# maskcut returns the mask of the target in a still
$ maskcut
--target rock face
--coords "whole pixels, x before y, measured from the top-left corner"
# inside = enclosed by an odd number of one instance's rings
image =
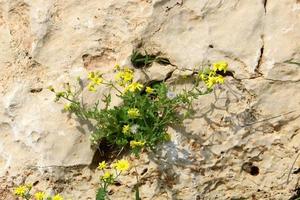
[[[78,76],[86,76],[87,71],[97,69],[111,74],[114,64],[129,64],[131,52],[137,48],[169,58],[172,65],[164,66],[155,65],[146,70],[150,79],[161,80],[168,76],[176,76],[205,65],[209,62],[224,60],[228,61],[233,76],[226,76],[226,84],[216,89],[214,94],[207,95],[194,102],[197,113],[192,119],[184,121],[186,129],[171,127],[172,141],[162,146],[158,154],[143,154],[140,160],[131,161],[137,165],[138,173],[147,172],[142,175],[141,195],[143,199],[289,199],[300,175],[293,173],[300,168],[300,159],[296,159],[300,148],[300,66],[292,62],[300,62],[300,0],[271,1],[263,0],[217,0],[213,1],[175,0],[110,0],[106,1],[92,0],[0,0],[0,164],[1,188],[0,193],[7,194],[3,199],[14,199],[9,195],[12,186],[24,182],[39,182],[35,187],[64,193],[75,199],[94,199],[98,181],[98,172],[94,170],[92,161],[95,151],[90,145],[88,127],[83,127],[74,117],[62,112],[62,103],[53,103],[54,95],[46,89],[50,84],[58,88],[66,82],[71,82]],[[134,178],[126,176],[120,179],[122,185],[112,187],[112,199],[133,199]],[[251,170],[244,170],[245,163],[250,163],[259,168],[258,174],[251,174]]]

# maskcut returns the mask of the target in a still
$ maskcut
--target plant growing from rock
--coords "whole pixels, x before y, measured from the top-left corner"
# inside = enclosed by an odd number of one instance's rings
[[[151,150],[155,149],[158,143],[170,140],[170,135],[166,132],[169,125],[181,123],[184,117],[189,116],[192,110],[192,102],[200,96],[211,92],[214,85],[224,83],[224,77],[217,72],[225,72],[227,68],[227,62],[219,62],[213,64],[213,69],[207,68],[197,74],[195,85],[189,90],[184,90],[180,92],[171,91],[165,82],[158,83],[150,86],[146,86],[139,82],[134,82],[134,70],[127,67],[122,68],[118,66],[115,67],[116,72],[115,81],[109,80],[104,80],[102,72],[90,72],[88,75],[89,82],[87,87],[90,92],[96,92],[98,86],[103,85],[116,90],[118,98],[122,98],[122,105],[111,107],[111,94],[104,96],[101,109],[98,102],[92,107],[88,107],[83,103],[79,101],[78,91],[74,91],[68,84],[65,91],[56,92],[52,87],[50,90],[56,93],[56,101],[62,98],[68,101],[64,109],[82,119],[92,121],[94,129],[91,135],[91,139],[95,145],[99,145],[102,140],[106,141],[120,150],[130,147],[132,153],[138,156],[142,149],[146,148]],[[205,84],[207,89],[203,90],[199,89],[199,84],[202,80]],[[184,111],[186,115],[180,115]]]
[[[64,91],[56,91],[51,86],[49,89],[56,94],[56,101],[63,99],[68,102],[65,105],[64,110],[74,114],[79,118],[91,122],[93,126],[94,130],[91,134],[91,140],[96,145],[100,145],[101,141],[105,141],[120,151],[128,148],[137,158],[143,149],[151,150],[155,150],[158,144],[170,140],[170,136],[167,131],[169,126],[175,124],[180,124],[184,118],[190,116],[193,109],[193,100],[212,91],[215,84],[224,84],[224,78],[221,74],[226,72],[228,65],[225,61],[212,64],[212,68],[208,67],[198,72],[195,78],[195,83],[191,89],[179,91],[172,91],[166,83],[162,82],[150,85],[144,85],[143,83],[134,81],[134,70],[127,67],[121,67],[117,65],[115,68],[116,75],[114,80],[105,80],[103,74],[98,71],[93,71],[88,74],[88,78],[89,82],[86,88],[91,92],[96,92],[100,85],[108,87],[117,92],[116,96],[122,100],[121,104],[117,106],[111,106],[112,94],[104,95],[103,100],[96,102],[91,108],[79,100],[79,92],[75,90],[67,83]],[[108,186],[114,183],[121,173],[129,168],[128,161],[121,160],[111,167],[117,170],[113,173],[106,170],[106,164],[104,161],[100,163],[98,168],[103,171],[103,175],[100,179],[101,184],[96,197],[97,200],[104,200],[107,196],[107,190]],[[156,57],[145,57],[141,54],[136,53],[132,58],[135,61],[143,62],[146,65],[155,61]],[[136,199],[140,200],[138,184],[136,185]],[[201,81],[207,87],[200,87]],[[82,80],[78,78],[79,83],[82,84]],[[123,168],[119,167],[123,164]]]
[[[119,160],[111,165],[111,168],[114,170],[108,170],[107,162],[103,161],[100,163],[99,164],[98,169],[102,171],[104,173],[103,174],[100,178],[100,187],[97,192],[96,196],[96,200],[105,200],[107,197],[108,190],[108,186],[114,184],[115,182],[121,174],[121,173],[126,171],[129,170],[129,166],[130,168],[129,161],[121,159],[123,160]]]

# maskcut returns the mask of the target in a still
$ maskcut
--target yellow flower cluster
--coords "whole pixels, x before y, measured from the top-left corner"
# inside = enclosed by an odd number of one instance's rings
[[[100,180],[104,182],[106,184],[112,184],[119,175],[123,172],[129,169],[130,166],[128,161],[123,159],[121,160],[119,160],[111,165],[111,168],[114,168],[115,174],[112,173],[112,172],[104,170],[107,168],[107,165],[105,161],[100,162],[98,168],[98,169],[103,170],[104,174],[100,177]]]
[[[18,186],[16,189],[15,187],[14,193],[16,196],[21,197],[25,197],[26,194],[31,190],[32,186],[30,185],[22,185]]]
[[[104,170],[107,166],[106,162],[105,161],[101,161],[103,162],[99,163],[98,168],[100,170]]]
[[[125,88],[125,92],[129,91],[132,92],[141,91],[142,90],[144,86],[141,84],[137,82],[134,82],[130,84]]]
[[[131,118],[133,119],[139,117],[140,115],[140,113],[138,109],[136,108],[132,108],[128,110],[127,113],[130,119]]]
[[[113,178],[113,174],[112,174],[109,172],[105,172],[103,176],[101,177],[104,181],[108,181],[109,179]]]
[[[64,200],[64,199],[61,195],[57,194],[51,198],[53,199],[51,200]]]
[[[124,87],[132,82],[134,75],[134,74],[133,70],[130,69],[126,67],[123,69],[119,69],[121,68],[117,65],[119,67],[115,67],[119,72],[116,74],[115,79],[120,86]]]
[[[34,194],[35,200],[44,200],[46,198],[46,194],[43,192],[38,192]]]
[[[124,134],[128,134],[129,133],[131,128],[130,125],[124,125],[122,129],[122,133]]]
[[[134,148],[138,147],[142,147],[146,144],[145,143],[144,141],[137,141],[134,140],[130,141],[130,147]]]
[[[122,172],[128,170],[130,166],[128,161],[123,159],[121,160],[119,160],[111,166],[114,166],[112,167],[119,171]]]
[[[224,61],[218,61],[220,62],[213,63],[213,70],[216,71],[221,71],[226,72],[228,67],[228,63]]]
[[[95,92],[96,90],[96,86],[102,84],[100,83],[104,83],[103,82],[102,74],[101,73],[97,71],[98,72],[91,72],[88,74],[88,78],[90,81],[88,85],[88,90],[92,92]]]
[[[47,193],[43,192],[37,192],[33,195],[30,194],[30,190],[32,189],[32,185],[21,185],[17,187],[16,187],[14,191],[14,194],[19,197],[21,198],[28,199],[32,197],[34,197],[34,200],[43,200],[47,199],[52,200],[64,200],[64,199],[60,194],[56,194],[56,195],[52,197],[45,194]]]
[[[71,104],[65,104],[64,107],[65,108],[62,110],[67,111],[71,110]]]
[[[205,72],[200,72],[199,74],[199,78],[204,81],[205,85],[206,83],[207,88],[211,89],[214,85],[219,84],[223,84],[224,82],[224,77],[216,72],[220,71],[226,72],[228,65],[228,63],[223,61],[219,61],[221,62],[214,63],[213,66],[213,70],[209,70]]]
[[[103,176],[101,178],[102,180],[107,181],[112,178],[113,178],[113,175],[109,172],[105,172]],[[101,161],[103,162],[100,162],[97,168],[100,170],[105,170],[107,167],[107,163],[105,161]]]
[[[129,91],[132,92],[140,91],[142,90],[144,86],[140,83],[136,82],[133,82],[134,75],[134,71],[126,67],[123,69],[121,69],[119,65],[116,65],[115,68],[118,72],[115,77],[115,79],[118,85],[125,88],[124,91],[125,93]],[[148,91],[150,91],[149,88]]]
[[[150,87],[146,87],[146,90],[145,90],[147,94],[152,94],[154,91],[154,89]]]

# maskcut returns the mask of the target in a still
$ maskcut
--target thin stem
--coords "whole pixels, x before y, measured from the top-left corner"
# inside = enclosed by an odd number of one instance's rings
[[[136,193],[135,198],[136,196],[136,200],[140,200],[139,191],[139,183],[140,185],[139,179],[138,172],[136,168],[136,166],[134,167],[136,174],[136,180],[137,182],[135,186]]]
[[[112,87],[116,90],[121,94],[123,93],[113,84],[109,82],[110,83],[103,83],[101,84],[107,85]]]

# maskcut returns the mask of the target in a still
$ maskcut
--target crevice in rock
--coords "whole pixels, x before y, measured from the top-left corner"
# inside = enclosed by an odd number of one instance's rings
[[[158,28],[159,29],[157,29],[153,32],[152,37],[161,30],[163,22]]]
[[[169,12],[171,10],[175,7],[177,6],[181,7],[183,4],[183,0],[179,1],[181,2],[177,2],[172,6],[166,8],[165,12]]]
[[[164,80],[164,82],[165,82],[171,78],[174,72],[177,68],[175,68],[175,69],[169,72],[166,76]]]
[[[274,82],[289,83],[296,83],[300,82],[300,80],[282,80],[276,79],[264,78],[265,80]]]
[[[30,93],[38,93],[42,91],[44,89],[42,88],[32,88],[31,90],[30,88]]]
[[[269,0],[263,0],[263,2],[265,14],[267,13],[267,1]]]
[[[254,70],[256,74],[256,76],[254,77],[258,78],[256,77],[261,77],[263,75],[260,71],[260,68],[263,61],[264,51],[264,37],[262,34],[261,38],[262,42],[262,45],[260,49],[260,52],[257,63]]]

